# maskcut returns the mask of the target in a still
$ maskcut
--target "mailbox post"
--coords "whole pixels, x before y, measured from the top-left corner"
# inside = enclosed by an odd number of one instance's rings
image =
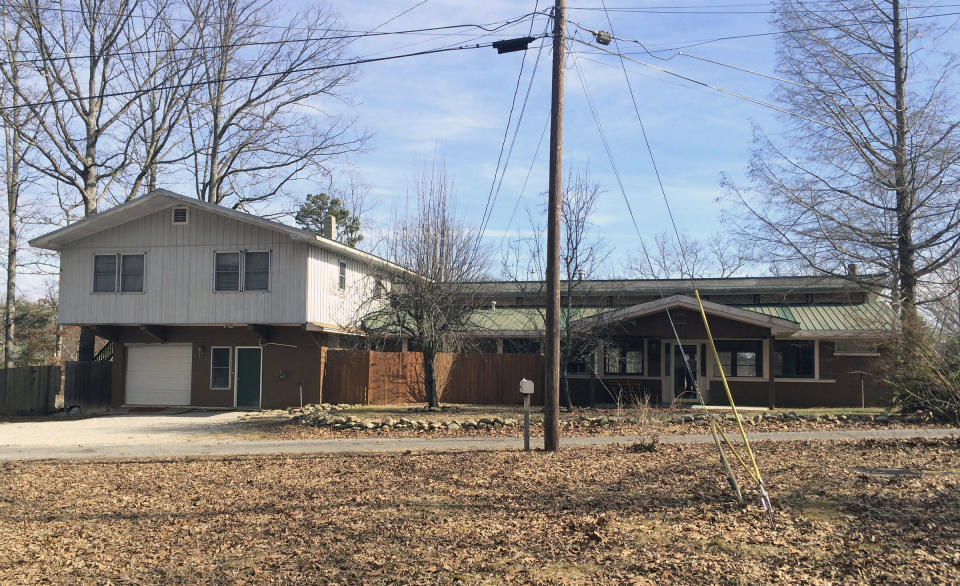
[[[523,396],[524,412],[524,451],[530,451],[530,399],[534,391],[534,382],[527,379],[521,379],[519,387],[520,392]]]

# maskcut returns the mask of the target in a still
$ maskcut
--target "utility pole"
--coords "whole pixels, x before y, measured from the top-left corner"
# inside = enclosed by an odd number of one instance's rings
[[[562,180],[562,129],[565,19],[565,0],[555,0],[554,14],[552,76],[551,117],[547,235],[546,291],[547,295],[546,320],[546,356],[544,402],[544,450],[557,452],[559,445],[560,330],[559,326],[560,306],[559,265],[560,247]]]

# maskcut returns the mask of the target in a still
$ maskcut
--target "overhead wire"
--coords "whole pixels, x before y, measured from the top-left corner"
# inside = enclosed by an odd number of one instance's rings
[[[348,34],[325,35],[314,37],[299,37],[258,41],[239,41],[231,43],[193,46],[177,46],[164,48],[132,50],[101,53],[100,57],[114,57],[135,56],[176,51],[196,52],[217,49],[238,49],[249,47],[286,45],[326,41],[347,40],[346,46],[360,39],[400,35],[424,34],[448,30],[477,28],[484,31],[486,36],[523,21],[536,13],[528,13],[517,17],[486,24],[462,24],[392,31],[378,31],[385,23],[368,31],[360,31]],[[40,63],[51,60],[56,61],[83,60],[88,58],[83,55],[71,55],[62,54],[33,58],[18,59],[19,63]],[[39,51],[35,49],[20,49],[20,53],[24,55],[30,54],[39,55]],[[439,33],[433,36],[446,36],[467,35],[471,33]],[[7,64],[7,60],[0,60],[0,64]],[[326,32],[341,32],[334,29]]]
[[[541,44],[538,49],[528,84],[518,116],[510,146],[506,151],[506,157],[504,161],[504,154],[507,138],[509,134],[521,84],[527,52],[524,50],[512,98],[511,105],[500,147],[494,174],[482,217],[477,240],[478,246],[492,216],[502,185],[523,118],[541,57],[544,44]],[[528,36],[532,35],[535,17],[531,18]],[[539,0],[536,0],[533,14],[537,13]],[[545,36],[549,24],[548,20],[541,36]],[[501,161],[504,165],[501,172]]]
[[[660,190],[677,242],[681,268],[685,258],[684,244],[664,186],[654,154],[642,120],[635,94],[622,56],[619,55],[619,43],[614,39],[614,45],[620,59],[621,67],[651,164],[655,172]],[[763,508],[768,512],[772,511],[769,498],[766,492],[761,475],[728,386],[726,377],[721,366],[721,377],[734,416],[736,420],[746,449],[753,467],[753,474],[725,435],[720,431],[731,450],[758,486]],[[683,345],[669,308],[665,307],[666,315],[677,344],[684,359],[684,365],[692,382],[696,396],[702,408],[706,411],[706,405],[695,376],[690,372],[691,368],[683,350]],[[719,364],[719,357],[708,322],[705,310],[694,280],[692,267],[687,272],[693,289],[713,355],[715,361]],[[739,499],[741,495],[738,484],[730,469],[717,436],[717,426],[709,414],[708,415],[714,440],[731,487]],[[649,267],[653,273],[652,262],[637,225],[634,219],[634,225]],[[605,11],[605,16],[612,35],[613,25],[609,13]],[[657,287],[662,300],[664,296],[657,279]],[[605,0],[601,0],[602,5],[606,8]],[[586,93],[586,83],[582,81]],[[627,201],[625,190],[623,198]],[[595,115],[599,127],[599,118]]]
[[[788,110],[765,101],[754,98],[678,73],[637,59],[631,58],[617,51],[613,51],[575,38],[575,41],[604,53],[616,56],[626,60],[660,72],[731,96],[742,100],[774,110],[790,116],[839,131],[843,130],[835,125]]]
[[[292,73],[304,73],[385,61],[463,50],[471,50],[491,47],[493,43],[481,43],[483,44],[464,45],[379,57],[352,60],[285,71],[271,72],[261,72],[253,74],[211,79],[194,82],[171,84],[166,84],[133,90],[127,90],[102,93],[99,98],[108,98],[141,94],[146,94],[151,92],[229,82],[252,80],[261,78],[288,75]],[[22,103],[15,106],[0,106],[0,110],[9,110],[17,108],[60,104],[72,101],[76,98],[60,98],[26,103]]]

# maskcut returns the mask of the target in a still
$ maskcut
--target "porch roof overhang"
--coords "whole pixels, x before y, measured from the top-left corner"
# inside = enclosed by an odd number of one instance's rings
[[[699,314],[699,306],[695,298],[680,294],[607,312],[577,320],[571,327],[576,331],[583,331],[595,327],[652,315],[673,309],[691,310]],[[720,317],[747,324],[769,329],[772,336],[791,335],[800,330],[800,326],[797,322],[709,301],[702,301],[704,309],[708,315]]]

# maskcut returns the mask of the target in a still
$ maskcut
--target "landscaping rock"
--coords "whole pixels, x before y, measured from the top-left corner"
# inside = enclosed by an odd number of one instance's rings
[[[447,425],[447,429],[450,431],[456,431],[460,429],[460,425],[457,422],[453,421],[454,422],[449,422]]]

